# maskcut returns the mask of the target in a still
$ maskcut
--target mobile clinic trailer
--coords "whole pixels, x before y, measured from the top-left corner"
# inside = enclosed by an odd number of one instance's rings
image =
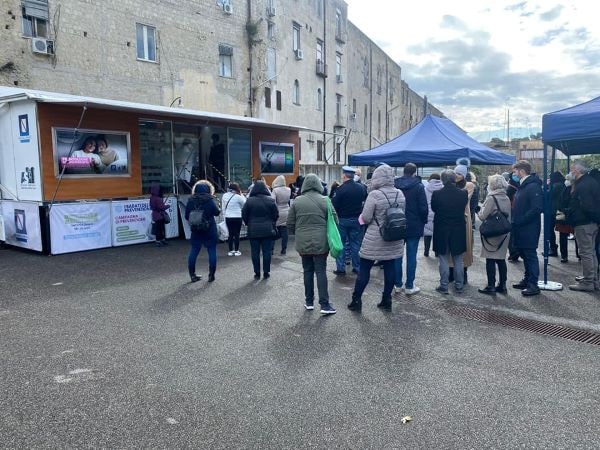
[[[199,179],[210,179],[221,192],[233,180],[246,189],[253,178],[263,175],[269,180],[280,173],[295,179],[298,174],[299,127],[270,123],[252,118],[176,108],[5,87],[0,88],[0,239],[10,245],[46,253],[56,254],[152,241],[148,232],[151,220],[148,200],[149,186],[158,182],[171,206],[172,220],[167,226],[167,237],[177,237],[180,231],[180,212],[194,182]]]

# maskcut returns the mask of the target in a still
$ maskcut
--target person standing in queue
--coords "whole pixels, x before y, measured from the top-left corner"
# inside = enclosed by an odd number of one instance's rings
[[[258,180],[254,184],[249,196],[242,210],[242,219],[248,228],[247,235],[250,242],[251,250],[251,256],[254,272],[254,278],[258,280],[261,273],[260,256],[262,251],[263,265],[263,275],[265,279],[270,278],[270,270],[273,242],[277,231],[276,224],[279,214],[277,207],[264,181]]]
[[[345,165],[342,169],[343,182],[337,189],[332,202],[337,214],[339,222],[338,226],[344,249],[336,260],[336,269],[333,274],[342,275],[346,275],[344,254],[347,246],[349,246],[353,272],[358,274],[360,265],[359,252],[362,239],[362,235],[361,226],[358,219],[367,195],[366,189],[361,185],[354,181],[355,169]]]

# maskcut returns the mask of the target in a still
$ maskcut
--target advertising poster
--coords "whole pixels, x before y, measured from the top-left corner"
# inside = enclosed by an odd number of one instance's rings
[[[285,143],[260,142],[260,151],[261,173],[266,175],[273,174],[277,175],[284,174],[294,174],[294,145]]]
[[[0,203],[4,233],[4,239],[7,244],[41,252],[42,250],[42,242],[39,208],[38,203],[9,201],[5,200]]]
[[[89,203],[80,203],[58,204],[53,205],[50,212],[51,254],[67,253],[100,248],[111,247],[111,202],[91,202]]]
[[[153,241],[154,237],[151,233],[152,220],[149,204],[149,200],[132,200],[128,201],[112,201],[112,246],[122,246]],[[178,237],[178,218],[175,197],[168,197],[164,202],[172,206],[167,211],[171,217],[171,221],[165,228],[167,238]]]
[[[123,132],[96,130],[76,130],[68,128],[52,128],[55,160],[55,172],[57,176],[64,170],[64,176],[130,176],[129,162],[130,152],[130,138],[129,133]]]
[[[14,176],[7,177],[5,181],[11,191],[16,193],[19,200],[32,201],[42,201],[42,193],[40,167],[40,160],[38,144],[36,112],[34,102],[21,102],[10,105],[10,111],[12,134],[12,141],[7,148],[12,150],[10,157],[10,165],[14,164]],[[14,180],[17,189],[13,190],[9,183]],[[8,161],[3,159],[3,165]]]

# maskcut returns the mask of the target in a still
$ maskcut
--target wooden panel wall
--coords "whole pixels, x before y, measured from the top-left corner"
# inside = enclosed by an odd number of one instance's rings
[[[131,153],[129,162],[131,173],[131,177],[106,177],[62,178],[55,200],[109,199],[113,198],[142,196],[141,169],[141,160],[139,136],[139,118],[203,125],[207,124],[206,120],[196,121],[192,118],[156,116],[131,112],[89,108],[86,112],[80,128],[113,131],[125,131],[130,133]],[[76,106],[54,104],[38,103],[38,121],[44,201],[52,200],[58,181],[55,168],[51,127],[76,128],[83,108]],[[254,127],[231,123],[231,127],[251,129],[252,135],[252,166],[253,178],[260,177],[260,164],[259,145],[260,141],[290,143],[294,145],[294,175],[286,176],[286,184],[294,182],[299,172],[299,132],[294,130],[273,129],[266,127]],[[267,184],[271,184],[276,176],[266,176]],[[215,126],[228,126],[228,123],[210,123]]]
[[[133,197],[142,195],[141,188],[141,170],[138,122],[137,115],[127,112],[88,108],[85,114],[80,129],[89,129],[125,131],[130,132],[131,153],[129,163],[131,173],[131,177],[109,177],[63,178],[57,191],[56,200],[98,199],[107,199],[121,197]],[[52,127],[76,128],[83,108],[74,106],[38,103],[38,115],[39,137],[41,153],[41,167],[43,182],[43,195],[45,201],[51,201],[58,184],[58,179],[55,172],[55,166],[52,137]]]

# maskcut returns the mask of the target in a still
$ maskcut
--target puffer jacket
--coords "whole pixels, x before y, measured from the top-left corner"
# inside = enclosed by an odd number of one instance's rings
[[[263,181],[256,181],[249,197],[242,210],[242,219],[248,228],[247,235],[249,239],[266,239],[273,238],[273,230],[278,217],[278,211],[274,201],[271,197],[268,189]]]
[[[433,236],[434,225],[433,224],[435,215],[431,208],[431,199],[433,192],[437,191],[443,188],[443,184],[441,180],[431,179],[425,188],[425,192],[427,200],[428,210],[428,220],[424,228],[424,236]]]
[[[159,184],[153,184],[150,189],[151,196],[149,202],[152,213],[152,220],[155,221],[163,220],[162,212],[170,208],[170,204],[165,204],[161,194],[161,188]]]
[[[406,235],[407,238],[417,238],[423,236],[424,228],[427,221],[428,211],[426,194],[421,180],[415,176],[403,176],[395,179],[395,187],[401,190],[404,195],[406,203],[406,212],[405,210],[407,224]]]
[[[302,195],[296,198],[290,208],[287,223],[288,230],[291,234],[295,234],[295,247],[297,252],[301,255],[320,255],[327,254],[329,251],[327,236],[327,204],[328,198],[323,196],[323,187],[317,175],[313,174],[308,174],[303,182],[302,189]],[[334,217],[337,223],[337,217],[334,209],[333,212]]]
[[[289,206],[291,195],[291,189],[285,185],[285,179],[283,175],[279,175],[272,183],[272,191],[271,196],[275,201],[279,214],[277,221],[276,226],[286,226],[289,210],[290,206]]]
[[[360,257],[371,260],[390,260],[402,257],[404,252],[404,241],[384,241],[381,236],[380,231],[375,219],[382,225],[385,217],[385,212],[395,200],[401,208],[406,209],[405,197],[402,192],[394,187],[394,180],[393,169],[387,165],[381,165],[374,171],[371,181],[372,190],[368,195],[363,208],[362,215],[364,221],[367,227],[359,253]]]

